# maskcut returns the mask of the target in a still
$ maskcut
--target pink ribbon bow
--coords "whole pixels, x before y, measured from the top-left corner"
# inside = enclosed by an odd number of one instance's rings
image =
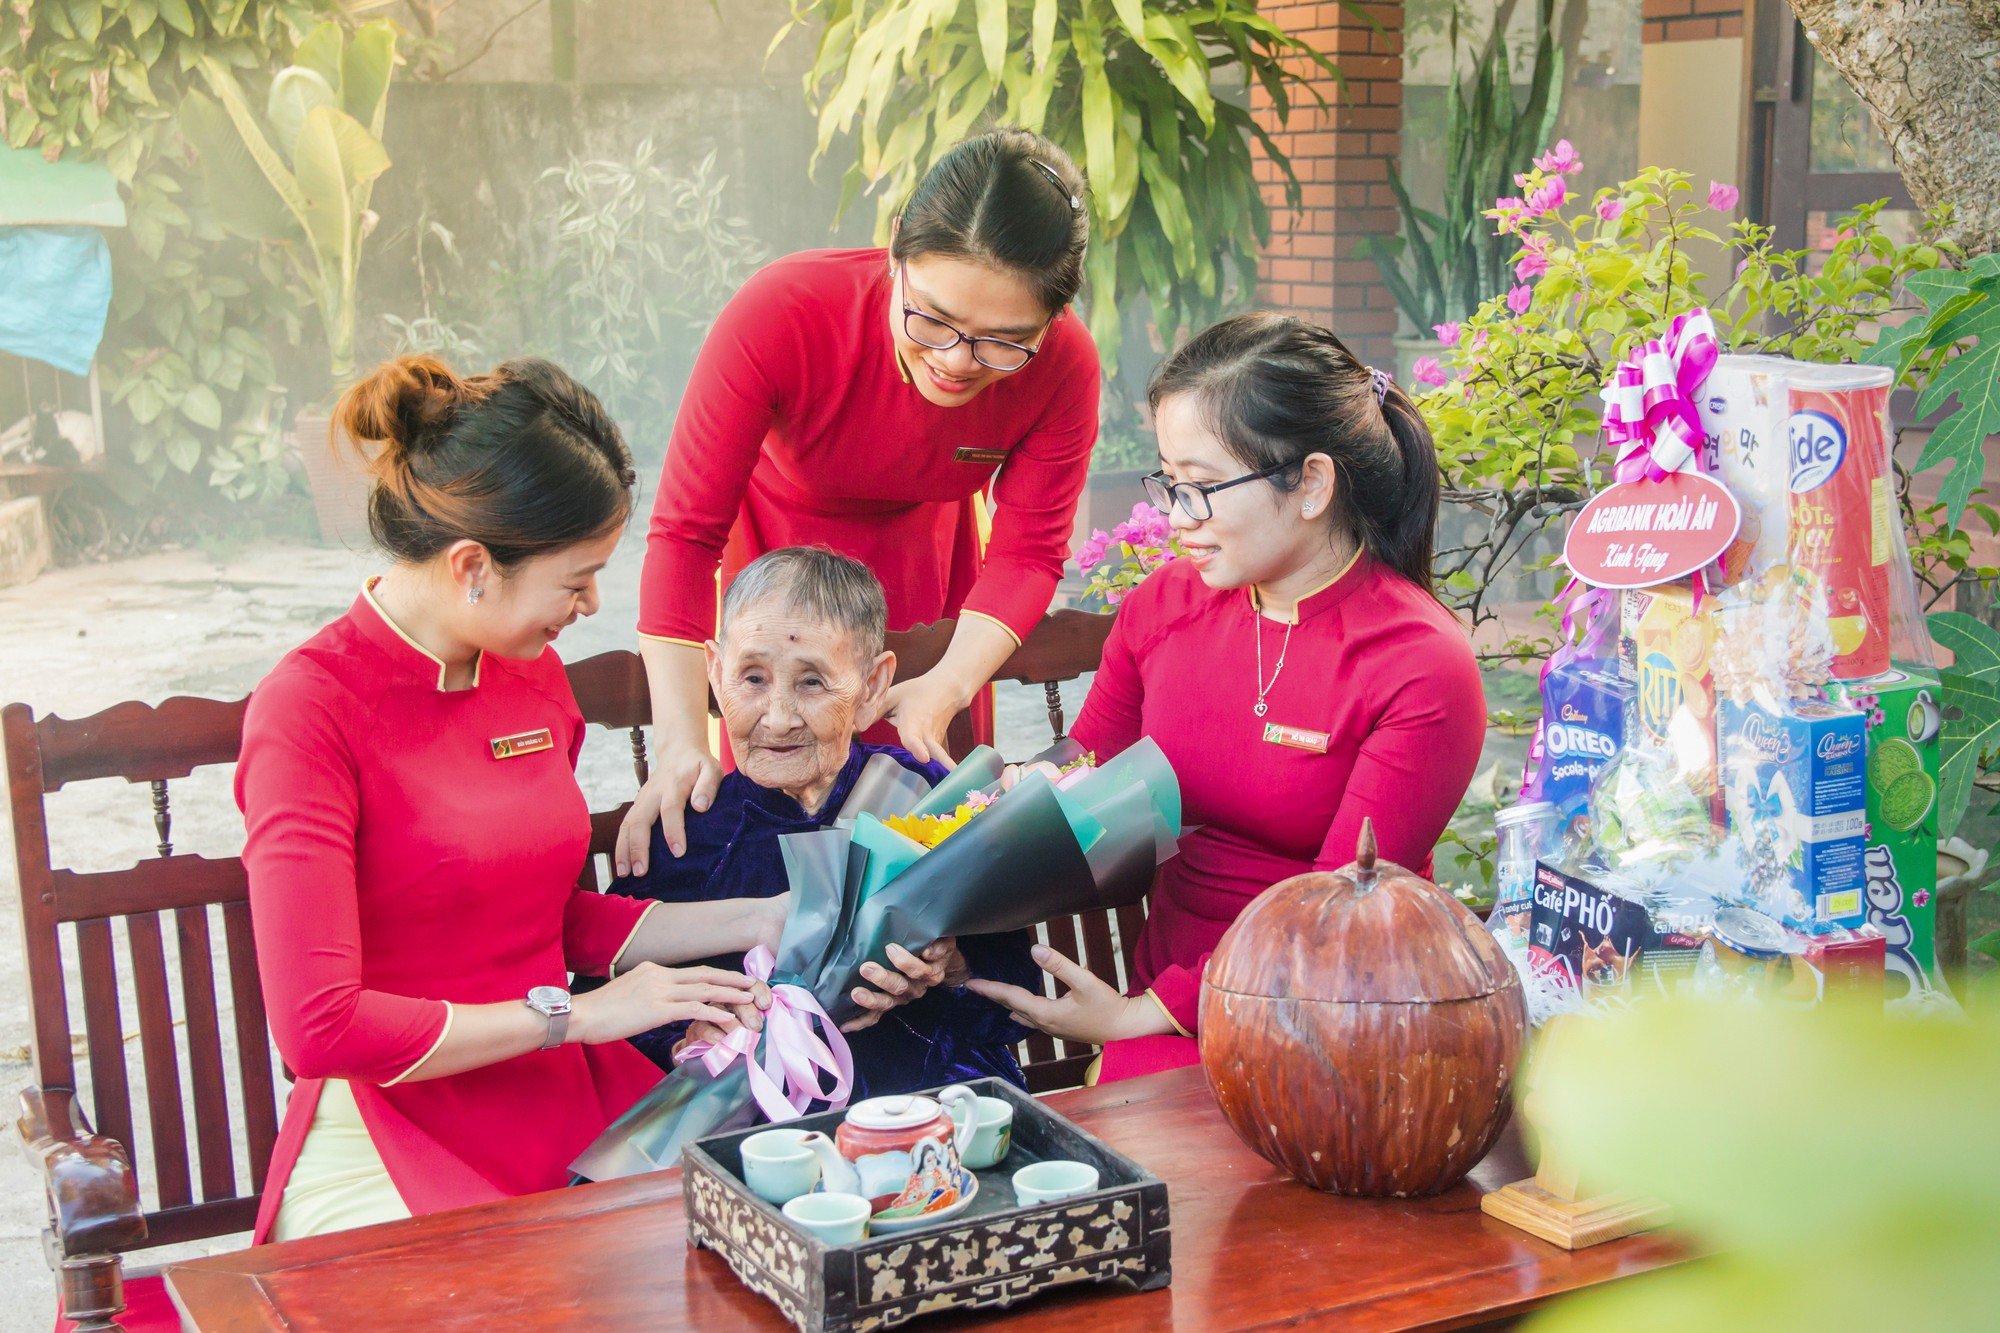
[[[1665,338],[1646,340],[1620,363],[1600,394],[1605,404],[1604,430],[1617,455],[1613,473],[1618,481],[1657,480],[1679,471],[1704,471],[1704,435],[1694,397],[1720,357],[1720,344],[1711,318],[1705,309],[1697,309],[1675,317]]]
[[[795,984],[771,985],[772,1004],[765,1014],[762,1034],[739,1026],[718,1039],[691,1042],[675,1056],[677,1064],[698,1060],[711,1076],[718,1075],[739,1059],[745,1063],[752,1095],[769,1120],[775,1122],[798,1118],[816,1099],[836,1108],[846,1106],[852,1092],[853,1063],[849,1044],[811,992]],[[768,982],[776,962],[771,949],[761,945],[745,956],[744,971],[756,980]],[[822,1074],[831,1076],[832,1087],[822,1086]],[[761,1039],[762,1064],[754,1057]],[[815,1023],[824,1031],[824,1039],[813,1032]]]

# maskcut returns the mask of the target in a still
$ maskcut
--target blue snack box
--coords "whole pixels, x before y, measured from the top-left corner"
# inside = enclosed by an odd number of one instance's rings
[[[1816,702],[1790,703],[1774,707],[1764,702],[1739,703],[1726,698],[1720,703],[1719,740],[1730,826],[1749,853],[1756,897],[1779,906],[1787,925],[1809,931],[1858,926],[1865,920],[1866,770],[1865,716],[1853,708]]]
[[[1590,789],[1597,776],[1623,748],[1635,697],[1636,684],[1621,677],[1613,660],[1590,659],[1566,664],[1549,672],[1543,683],[1543,798],[1558,807],[1558,828],[1567,830],[1576,817],[1587,813]]]

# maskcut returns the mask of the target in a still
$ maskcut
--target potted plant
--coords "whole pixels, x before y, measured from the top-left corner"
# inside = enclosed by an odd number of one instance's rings
[[[224,230],[243,239],[280,246],[320,317],[328,351],[328,370],[336,390],[353,372],[356,287],[363,247],[377,220],[368,206],[374,183],[391,163],[381,141],[389,86],[396,60],[394,25],[377,19],[348,33],[334,21],[319,24],[300,42],[292,63],[273,78],[260,118],[236,75],[213,56],[201,58],[200,71],[214,97],[192,90],[183,104],[180,124],[200,158],[213,215]],[[301,409],[292,432],[312,490],[323,540],[342,544],[365,531],[366,476],[349,453],[331,448],[331,419],[323,404]]]
[[[1505,5],[1463,79],[1453,81],[1447,98],[1442,213],[1415,206],[1396,163],[1389,163],[1389,181],[1402,215],[1401,235],[1364,238],[1356,252],[1374,260],[1400,312],[1416,333],[1395,339],[1397,380],[1410,385],[1420,359],[1438,357],[1440,330],[1466,318],[1487,298],[1506,289],[1506,249],[1483,215],[1495,196],[1515,187],[1538,147],[1546,144],[1562,101],[1564,58],[1556,29],[1555,0],[1537,0],[1537,36],[1524,102],[1517,102],[1505,29],[1514,5]],[[1455,12],[1448,28],[1453,70],[1458,66],[1459,28]],[[1550,172],[1559,164],[1566,142],[1544,159]]]

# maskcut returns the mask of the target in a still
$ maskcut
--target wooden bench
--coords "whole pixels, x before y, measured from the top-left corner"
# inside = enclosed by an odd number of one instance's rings
[[[253,946],[246,877],[240,860],[174,852],[170,784],[202,767],[236,761],[246,702],[180,697],[152,706],[130,701],[77,721],[35,716],[25,704],[7,704],[0,719],[31,1005],[34,1085],[21,1094],[18,1133],[46,1184],[49,1222],[44,1242],[66,1312],[85,1329],[111,1329],[110,1317],[124,1308],[122,1256],[127,1252],[239,1233],[252,1227],[279,1121],[277,1082]],[[157,857],[111,871],[80,871],[51,865],[45,797],[71,783],[104,777],[149,785]],[[1064,610],[1047,617],[997,674],[1000,680],[1044,685],[1052,734],[1064,733],[1061,683],[1096,668],[1111,618]],[[568,670],[582,713],[593,724],[629,732],[635,779],[645,781],[650,704],[638,655],[615,651],[576,663]],[[1144,909],[1049,923],[1046,938],[1122,988]],[[1037,1035],[1021,1051],[1032,1087],[1039,1092],[1078,1085],[1093,1053]],[[890,636],[902,677],[925,671],[942,656],[954,625],[946,621]],[[140,1161],[133,1109],[131,1051],[120,1008],[120,986],[129,986],[137,1009],[137,1072],[143,1077],[148,1160]],[[627,804],[592,813],[592,856],[584,880],[600,888],[608,875],[608,852]],[[79,985],[89,1108],[79,1093],[66,960],[73,960]],[[234,1059],[226,1058],[221,996],[231,1007]],[[969,721],[961,716],[951,734],[957,754],[970,746]],[[114,923],[124,922],[126,967],[116,957]],[[179,966],[169,970],[167,939],[172,934]]]

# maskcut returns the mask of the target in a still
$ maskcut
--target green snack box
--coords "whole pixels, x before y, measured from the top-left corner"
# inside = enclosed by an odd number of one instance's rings
[[[1899,663],[1890,671],[1862,679],[1830,682],[1827,695],[1866,714],[1867,778],[1866,920],[1887,937],[1886,968],[1890,1000],[1912,989],[1929,989],[1935,966],[1934,946],[1939,738],[1942,722],[1942,693],[1937,676],[1925,668]]]

